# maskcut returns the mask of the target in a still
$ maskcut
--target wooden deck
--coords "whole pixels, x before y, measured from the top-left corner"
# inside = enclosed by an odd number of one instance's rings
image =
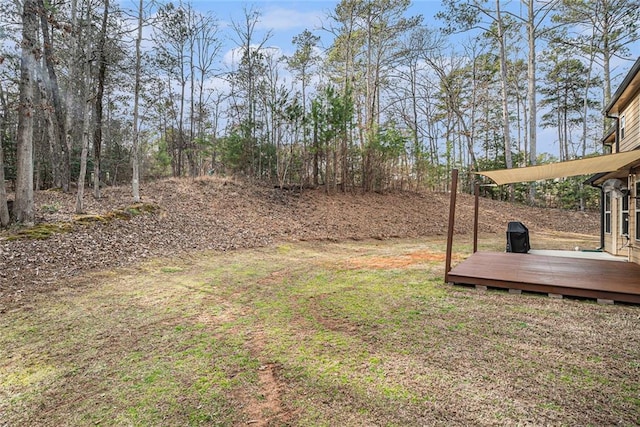
[[[555,296],[559,295],[597,299],[601,301],[616,301],[640,304],[640,265],[634,263],[537,255],[531,254],[509,253],[477,252],[450,270],[448,277],[448,283],[464,284],[545,293]]]

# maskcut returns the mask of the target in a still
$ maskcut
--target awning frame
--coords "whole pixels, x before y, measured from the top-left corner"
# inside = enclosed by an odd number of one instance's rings
[[[602,184],[607,179],[631,174],[635,169],[640,168],[640,149],[636,150],[551,164],[520,168],[478,172],[473,173],[486,176],[499,185],[521,182],[528,182],[541,180],[583,175],[594,175],[587,181],[592,185]],[[452,169],[452,185],[450,189],[450,202],[444,279],[447,284],[451,269],[453,238],[455,223],[455,215],[457,192],[458,169]],[[477,252],[478,229],[479,193],[479,182],[474,182],[474,194],[475,198],[474,209],[473,252]]]
[[[584,175],[591,175],[603,173],[605,177],[611,177],[609,173],[624,172],[640,164],[640,150],[634,150],[625,152],[598,156],[581,159],[527,167],[487,171],[473,172],[476,174],[488,177],[499,185],[536,181],[566,177]],[[596,181],[605,180],[599,177]]]

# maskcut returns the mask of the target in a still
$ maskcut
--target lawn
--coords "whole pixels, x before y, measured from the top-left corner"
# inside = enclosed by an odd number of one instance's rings
[[[627,305],[606,306],[583,300],[559,300],[532,294],[513,295],[500,291],[482,291],[443,283],[444,239],[293,243],[259,249],[203,254],[151,261],[131,269],[93,273],[61,285],[57,291],[38,295],[0,315],[0,426],[117,425],[294,425],[298,426],[547,425],[635,425],[640,423],[640,307]],[[552,236],[543,237],[562,246],[573,247],[575,242]],[[455,247],[457,260],[470,249],[467,244]],[[496,238],[488,247],[499,248],[503,244]]]

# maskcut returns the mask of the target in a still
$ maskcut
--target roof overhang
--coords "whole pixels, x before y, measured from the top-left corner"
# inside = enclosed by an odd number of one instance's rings
[[[618,116],[620,113],[633,98],[640,88],[640,58],[638,58],[620,85],[618,89],[614,94],[605,109],[605,115],[611,115]]]
[[[633,168],[640,166],[640,149],[626,152],[604,155],[582,159],[536,166],[489,171],[474,172],[489,178],[499,185],[543,180],[582,175],[604,174],[591,183],[596,185],[610,178],[627,176]]]
[[[608,145],[612,145],[615,143],[616,131],[616,126],[611,126],[607,131],[604,136],[601,140],[602,144]]]

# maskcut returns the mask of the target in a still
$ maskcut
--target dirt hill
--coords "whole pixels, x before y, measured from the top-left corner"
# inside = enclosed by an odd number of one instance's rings
[[[0,313],[11,303],[27,299],[29,294],[58,287],[61,279],[67,279],[86,271],[128,265],[147,258],[187,253],[196,250],[229,250],[269,245],[274,242],[306,240],[383,239],[442,235],[445,240],[449,206],[449,195],[440,193],[346,194],[326,195],[322,189],[295,191],[275,189],[227,179],[208,178],[204,179],[168,179],[143,185],[141,192],[146,207],[154,207],[153,212],[145,213],[131,207],[130,187],[108,187],[103,190],[103,197],[96,201],[90,193],[84,199],[88,216],[79,218],[74,215],[75,196],[57,191],[43,191],[36,194],[37,219],[39,223],[67,230],[44,239],[14,238],[15,230],[0,233]],[[523,221],[531,230],[571,232],[598,235],[599,217],[597,212],[582,213],[528,207],[482,199],[480,205],[480,233],[504,233],[508,220]],[[460,195],[456,212],[456,233],[471,233],[473,217],[473,196]]]

